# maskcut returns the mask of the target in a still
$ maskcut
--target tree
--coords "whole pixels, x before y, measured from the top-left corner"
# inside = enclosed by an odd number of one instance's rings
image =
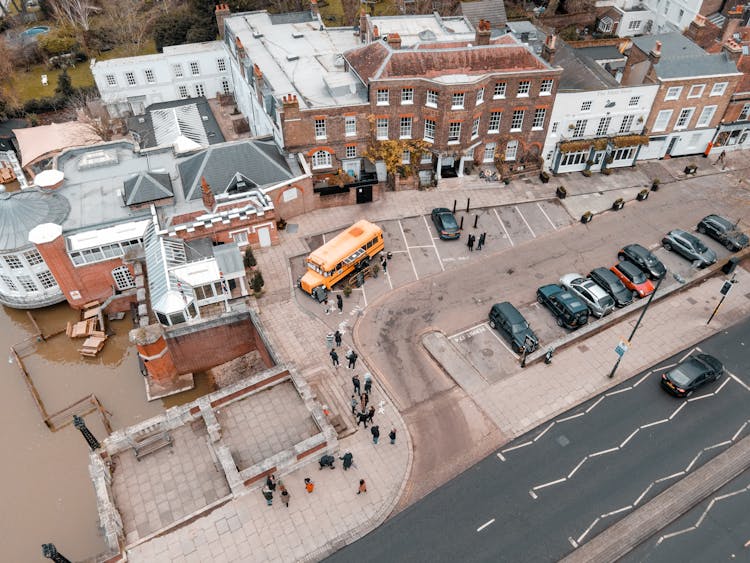
[[[371,133],[371,142],[364,152],[364,156],[373,162],[380,161],[384,163],[388,177],[387,181],[389,189],[394,189],[396,173],[405,178],[411,176],[416,168],[423,153],[429,151],[431,145],[420,139],[399,139],[377,140],[374,127],[375,117],[370,114],[369,118]],[[405,164],[403,160],[405,152],[409,152],[409,162]]]
[[[249,245],[245,252],[244,259],[244,264],[246,268],[252,268],[257,265],[257,261],[250,246]]]
[[[72,82],[66,68],[59,76],[57,85],[55,89],[55,93],[66,99],[68,99],[74,94],[75,90],[72,85]]]
[[[62,25],[68,23],[74,27],[84,31],[88,31],[90,27],[92,17],[102,10],[86,0],[47,0],[47,4],[54,18]]]
[[[350,26],[359,25],[358,18],[361,4],[359,0],[342,0],[343,20],[343,26]]]
[[[118,0],[113,2],[107,2],[104,6],[104,13],[108,21],[117,23],[109,30],[117,44],[125,46],[128,55],[138,54],[158,15],[158,8],[151,7],[143,0]]]
[[[157,51],[161,52],[164,46],[179,45],[188,42],[187,37],[191,28],[200,26],[200,20],[194,15],[184,9],[159,16],[154,23],[152,31]],[[212,36],[212,40],[215,36],[215,27]],[[193,35],[198,35],[200,32],[195,31]]]
[[[264,285],[264,281],[260,270],[257,270],[254,275],[251,281],[251,286],[253,290],[256,294],[260,292]]]
[[[101,106],[100,99],[95,87],[91,88],[83,88],[75,89],[73,93],[68,100],[68,107],[74,109],[79,122],[85,125],[89,131],[104,141],[111,141],[114,134],[114,123],[105,109]],[[95,110],[98,104],[99,110]]]

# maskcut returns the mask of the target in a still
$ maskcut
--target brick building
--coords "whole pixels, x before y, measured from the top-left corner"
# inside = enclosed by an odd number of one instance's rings
[[[623,71],[622,84],[626,86],[657,84],[658,88],[651,112],[646,122],[646,130],[650,137],[649,143],[641,152],[642,159],[667,157],[703,153],[709,150],[716,130],[742,77],[734,61],[724,53],[708,54],[691,40],[676,32],[635,38]]]

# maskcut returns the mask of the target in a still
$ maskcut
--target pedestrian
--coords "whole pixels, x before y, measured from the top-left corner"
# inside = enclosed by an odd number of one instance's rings
[[[720,153],[718,158],[715,164],[722,163],[720,164],[724,164],[726,155],[726,153],[723,149],[721,153]]]
[[[360,381],[360,380],[357,374],[355,374],[352,378],[352,382],[355,394],[359,395],[361,394]]]
[[[338,366],[339,368],[339,360],[338,355],[335,350],[332,349],[330,352],[331,360],[332,358],[333,367],[337,368]]]
[[[342,314],[343,310],[343,299],[341,295],[339,294],[337,294],[337,305],[339,312],[339,314]]]
[[[390,443],[393,445],[394,443],[395,445],[396,437],[396,429],[394,428],[393,427],[389,434]]]
[[[334,469],[335,457],[331,455],[326,454],[321,457],[319,461],[319,468],[321,471],[324,467],[328,467],[333,470]]]
[[[271,475],[268,475],[266,481],[266,485],[271,491],[275,491],[277,484],[275,476],[273,474],[269,474]]]
[[[314,484],[309,477],[304,478],[305,488],[308,493],[312,493],[314,489]]]
[[[388,261],[386,256],[384,255],[382,256],[381,257],[381,265],[383,269],[384,273],[387,273],[387,267]]]
[[[374,416],[375,412],[375,408],[374,406],[370,406],[370,407],[367,414],[368,420],[368,422],[372,423],[373,421]]]
[[[363,423],[366,430],[367,427],[368,417],[367,413],[363,410],[361,411],[360,411],[358,415],[357,414],[358,418],[357,427],[361,423]]]
[[[279,484],[280,494],[282,502],[283,502],[288,509],[289,506],[290,495],[289,493],[283,484]]]
[[[472,234],[470,234],[468,240],[468,244],[469,250],[473,252],[474,244],[476,239],[474,235]]]
[[[342,335],[340,331],[338,330],[337,329],[334,335],[335,339],[336,347],[340,347],[342,342]]]
[[[346,452],[343,457],[340,457],[341,460],[343,460],[343,466],[344,470],[347,470],[352,466],[353,462],[353,454],[350,452]]]
[[[347,355],[348,362],[349,360],[348,367],[350,369],[354,369],[355,367],[358,356],[356,352],[352,350],[351,350],[348,356]]]
[[[267,485],[262,488],[262,493],[267,502],[267,506],[272,506],[273,497],[273,493]]]
[[[367,393],[362,393],[360,396],[361,405],[362,407],[362,411],[365,411],[369,402],[369,394]]]
[[[356,415],[356,406],[357,408],[359,402],[356,397],[357,396],[353,394],[351,397],[351,407],[352,415]]]
[[[370,379],[366,379],[364,387],[364,392],[369,395],[370,391],[371,393],[372,384],[372,380]]]
[[[328,299],[326,296],[323,303],[325,314],[328,315],[330,314],[330,306],[329,304]]]
[[[371,428],[371,432],[373,439],[373,443],[377,445],[380,436],[379,427],[378,425],[373,425]]]
[[[359,488],[357,493],[358,495],[362,493],[367,493],[367,491],[366,484],[364,479],[360,479],[359,484]]]
[[[478,248],[476,249],[480,250],[482,249],[485,243],[486,239],[486,232],[482,232],[484,233],[481,233],[478,241]]]

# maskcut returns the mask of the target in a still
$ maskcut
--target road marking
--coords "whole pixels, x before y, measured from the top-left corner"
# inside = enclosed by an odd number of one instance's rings
[[[686,359],[695,351],[699,351],[700,349],[696,347],[697,348],[694,348],[689,351],[681,358],[680,359],[678,363],[682,363]]]
[[[386,269],[385,273],[391,290],[393,289],[393,286],[390,274]]]
[[[598,517],[592,522],[592,523],[583,533],[576,541],[580,544],[585,537],[594,527],[599,521],[602,518]]]
[[[433,245],[412,245],[407,248],[411,249],[428,248],[434,248],[434,242]]]
[[[651,483],[636,500],[632,505],[637,506],[654,485],[655,484]]]
[[[556,422],[560,423],[574,419],[584,415],[586,413],[584,412],[580,412],[576,414],[562,419],[560,419]]]
[[[604,518],[623,512],[632,509],[632,505],[628,505],[628,506],[616,510],[603,515],[600,517]]]
[[[588,413],[600,403],[606,397],[602,396],[597,399],[597,400],[597,401],[585,410],[585,413]]]
[[[441,268],[441,271],[445,271],[445,269],[439,253],[435,243],[435,239],[431,237],[431,231],[428,224],[425,216],[423,215],[423,219],[426,227],[431,238],[432,243],[432,247],[435,251],[438,260]]]
[[[489,324],[485,322],[476,325],[462,331],[449,336],[449,339],[453,339],[457,337],[467,333],[475,330],[483,326],[483,330],[478,332],[477,334],[484,332],[484,328]]]
[[[511,246],[515,246],[501,218],[500,217],[498,212],[496,208],[493,209],[493,210],[503,230],[511,245]]]
[[[365,290],[365,284],[363,284],[361,288],[359,288],[362,292],[363,297],[364,301],[365,308],[367,308],[368,304],[368,303]]]
[[[551,225],[552,226],[554,230],[558,230],[558,228],[552,221],[546,213],[538,201],[536,204],[545,217]]]
[[[653,371],[649,371],[634,384],[633,387],[636,387],[646,379],[653,373]]]
[[[683,402],[669,417],[669,420],[672,420],[687,404],[687,402]]]
[[[520,356],[515,353],[505,342],[497,333],[495,330],[490,330],[490,331],[505,349],[509,351],[516,359],[520,359]]]
[[[673,474],[659,479],[653,482],[656,484],[673,478],[678,477],[685,474],[685,470],[678,472]]]
[[[528,441],[519,445],[508,448],[502,450],[502,453],[506,453],[532,444],[534,442]]]
[[[552,422],[538,435],[533,439],[533,442],[535,442],[539,439],[550,429],[555,425],[555,422]]]
[[[733,379],[748,391],[750,391],[750,387],[737,377],[731,373],[727,371],[726,373],[729,377]]]
[[[533,490],[530,490],[529,493],[532,498],[536,500],[538,497],[534,492]]]
[[[714,393],[714,394],[718,394],[729,381],[729,378],[725,378],[725,379],[722,383],[716,390]]]
[[[536,238],[536,235],[523,215],[517,205],[514,207],[518,213],[521,217],[523,221],[526,225],[531,234],[532,234],[533,238]]]
[[[578,543],[571,537],[568,537],[568,540],[574,548],[576,548],[578,547]]]
[[[695,526],[688,528],[675,532],[661,536],[657,542],[657,546],[661,544],[663,540],[671,538],[682,534],[691,531],[695,530]]]
[[[501,454],[503,453],[499,452],[496,454],[499,459],[504,462],[506,461],[506,458]]]
[[[668,419],[664,419],[650,423],[649,424],[640,426],[640,429],[644,429],[653,426],[658,425],[663,423],[668,422]]]
[[[632,390],[632,387],[629,386],[618,390],[606,393],[605,396],[611,396],[616,395],[620,393]]]
[[[406,239],[404,230],[400,220],[398,222],[401,232],[404,241],[406,246],[406,250],[409,257],[410,263],[411,263],[416,280],[420,280],[413,260],[411,256],[410,249],[407,239]]]
[[[610,453],[614,452],[619,450],[619,447],[614,447],[609,449],[589,454],[589,457],[596,457]]]
[[[746,421],[738,430],[732,437],[732,441],[735,441],[740,434],[744,429],[747,426],[748,422]]]
[[[475,531],[480,532],[484,529],[490,525],[495,522],[495,518],[493,518],[482,525]]]
[[[619,445],[619,448],[623,448],[640,430],[641,429],[637,428]]]
[[[553,481],[540,485],[536,486],[532,488],[533,491],[540,490],[547,487],[557,484],[561,483],[567,480],[567,479],[568,478],[564,477],[563,478]]]
[[[732,444],[732,440],[727,440],[716,444],[704,448],[704,451],[709,451],[709,450]]]
[[[567,478],[570,479],[577,471],[587,460],[589,456],[585,456],[574,468],[568,475]]]

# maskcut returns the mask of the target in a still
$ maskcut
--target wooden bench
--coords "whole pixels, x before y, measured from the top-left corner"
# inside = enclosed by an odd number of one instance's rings
[[[141,458],[147,455],[155,452],[165,447],[173,447],[173,440],[167,432],[159,432],[137,439],[134,444],[133,449],[138,462]]]

